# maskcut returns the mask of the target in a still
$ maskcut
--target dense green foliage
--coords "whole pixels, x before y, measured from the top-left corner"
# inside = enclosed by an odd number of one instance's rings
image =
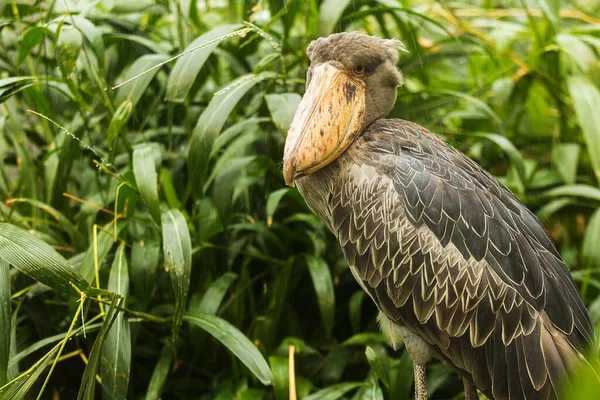
[[[403,40],[409,52],[401,54],[400,65],[406,79],[392,116],[415,121],[439,134],[502,180],[543,220],[572,271],[595,324],[600,322],[600,81],[600,6],[585,0],[482,0],[470,3],[396,0],[139,1],[0,1],[0,302],[0,398],[182,399],[288,399],[288,345],[295,345],[295,386],[299,399],[411,399],[412,364],[404,350],[393,351],[384,344],[375,320],[375,307],[356,285],[332,237],[307,208],[297,191],[284,186],[280,164],[285,133],[302,94],[307,64],[305,49],[311,40],[334,31],[355,30]],[[430,398],[462,398],[462,385],[450,369],[433,361],[428,369]]]

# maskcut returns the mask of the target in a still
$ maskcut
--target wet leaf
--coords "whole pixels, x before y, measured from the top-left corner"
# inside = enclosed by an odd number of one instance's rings
[[[131,338],[129,322],[122,311],[116,317],[114,324],[107,334],[102,351],[101,365],[102,395],[103,399],[123,399],[127,397],[128,390],[131,359]],[[129,281],[128,264],[125,252],[125,245],[123,242],[117,250],[111,270],[107,289],[119,295],[123,298],[123,304],[125,303],[129,292]]]
[[[335,304],[335,298],[333,284],[330,271],[328,265],[322,260],[309,255],[306,258],[312,281],[317,297],[321,314],[322,322],[327,336],[330,336],[333,328]]]
[[[234,354],[243,364],[247,366],[252,373],[265,385],[270,385],[273,381],[273,375],[267,363],[262,355],[247,337],[235,327],[225,320],[210,314],[196,312],[185,314],[184,319],[188,322],[204,329],[218,340]]]
[[[80,52],[83,42],[83,38],[81,32],[77,29],[69,25],[62,25],[62,27],[58,33],[58,38],[56,44],[56,53],[60,68],[63,75],[66,79],[70,79],[70,75],[74,68]]]
[[[134,150],[133,155],[133,169],[135,176],[138,189],[143,201],[147,207],[150,214],[155,222],[159,225],[161,220],[158,193],[158,181],[154,156],[154,147],[151,145],[142,145]]]
[[[190,282],[191,264],[191,257],[192,253],[190,236],[187,224],[182,214],[177,210],[167,210],[162,213],[162,225],[163,245],[164,263],[165,269],[170,275],[176,301],[173,321],[172,336],[174,341],[177,338],[183,315],[186,306]]]
[[[160,400],[169,372],[171,366],[173,350],[170,345],[165,345],[162,349],[156,365],[151,377],[145,399],[148,400]]]
[[[290,125],[301,100],[301,96],[296,93],[285,93],[281,94],[269,94],[265,96],[265,99],[273,121],[276,126],[283,134],[287,134]]]
[[[271,73],[264,73],[257,75],[248,75],[238,79],[213,97],[209,104],[200,117],[193,131],[188,158],[188,165],[191,181],[194,182],[194,189],[197,194],[202,194],[206,177],[208,170],[208,166],[213,145],[217,136],[218,136],[231,112],[244,95],[255,85],[263,80],[275,76]]]
[[[38,281],[59,291],[75,293],[73,287],[74,286],[81,291],[87,290],[88,284],[82,275],[65,260],[62,256],[46,243],[24,230],[8,223],[0,223],[0,257],[25,274]]]
[[[354,389],[362,387],[365,384],[361,382],[344,382],[346,383],[335,384],[311,394],[311,395],[304,398],[303,400],[336,400],[341,398],[347,393]]]
[[[11,329],[11,282],[8,262],[7,262],[0,258],[0,388],[8,382],[8,368],[10,355]]]
[[[181,103],[185,100],[200,70],[208,58],[221,41],[231,37],[231,33],[241,28],[243,25],[237,24],[232,25],[224,25],[214,29],[200,36],[187,46],[184,52],[197,49],[179,58],[169,76],[165,100],[171,102]]]
[[[595,85],[588,79],[578,76],[568,78],[568,83],[569,91],[573,101],[578,123],[582,130],[595,174],[598,181],[600,181],[600,113],[598,113],[597,105],[600,104],[600,93]]]
[[[133,109],[133,104],[130,100],[125,100],[117,109],[114,113],[108,128],[107,142],[109,149],[112,149],[115,140],[123,127],[129,118]]]

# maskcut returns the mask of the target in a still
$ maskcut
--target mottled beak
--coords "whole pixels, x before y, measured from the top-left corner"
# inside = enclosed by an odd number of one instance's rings
[[[285,182],[290,186],[294,186],[295,179],[314,172],[326,166],[338,157],[356,138],[362,129],[365,112],[365,89],[363,81],[327,63],[323,63],[313,67],[310,83],[290,126],[285,144],[283,169]]]

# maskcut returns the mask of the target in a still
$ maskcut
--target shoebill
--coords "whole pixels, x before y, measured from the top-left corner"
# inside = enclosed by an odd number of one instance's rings
[[[507,188],[476,163],[421,126],[405,120],[387,118],[404,78],[395,66],[402,43],[355,33],[339,33],[312,42],[307,50],[310,63],[305,94],[291,124],[285,145],[283,173],[287,185],[296,186],[308,205],[336,237],[355,279],[378,306],[380,327],[393,346],[403,342],[414,363],[416,399],[426,399],[425,363],[434,355],[454,368],[463,380],[467,399],[477,399],[477,388],[491,399],[555,399],[567,372],[583,361],[586,350],[595,345],[596,336],[586,309],[563,260],[539,220]]]

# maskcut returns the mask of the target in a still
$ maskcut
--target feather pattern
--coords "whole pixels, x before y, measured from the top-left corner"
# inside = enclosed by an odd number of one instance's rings
[[[582,354],[595,343],[595,335],[586,310],[565,264],[539,221],[509,190],[474,162],[425,129],[411,122],[387,119],[375,122],[336,160],[326,167],[297,181],[298,188],[310,207],[337,237],[346,259],[355,277],[389,320],[425,340],[441,358],[457,368],[462,376],[492,399],[539,399],[556,398],[559,382],[570,368],[584,358]]]

